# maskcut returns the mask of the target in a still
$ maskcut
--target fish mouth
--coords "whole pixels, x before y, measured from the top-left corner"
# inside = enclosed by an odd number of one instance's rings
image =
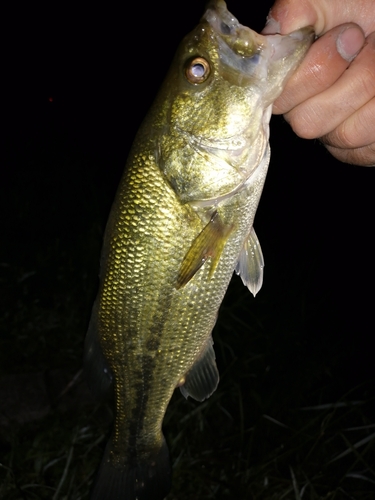
[[[237,19],[228,11],[224,0],[213,0],[208,5],[202,20],[206,20],[211,26],[214,31],[222,37],[235,53],[242,57],[253,57],[260,52],[264,44],[265,37],[257,33],[246,26],[241,25]]]
[[[314,29],[310,26],[299,29],[287,35],[274,34],[270,35],[260,35],[246,26],[241,25],[237,19],[228,11],[224,0],[213,0],[208,5],[202,20],[208,22],[218,39],[220,60],[225,72],[230,74],[232,79],[235,74],[242,83],[249,79],[253,80],[258,79],[264,81],[270,78],[276,73],[284,75],[284,81],[296,67],[307,51],[314,39]]]
[[[222,37],[236,54],[243,57],[253,57],[261,52],[266,48],[271,48],[267,55],[273,60],[280,59],[286,57],[294,52],[297,44],[305,44],[309,46],[312,42],[314,38],[314,30],[312,26],[309,26],[296,30],[288,35],[272,34],[262,35],[239,23],[235,16],[228,11],[225,0],[213,0],[208,3],[206,11],[202,17],[202,21],[207,21],[215,32]],[[281,39],[285,42],[279,43]]]
[[[249,28],[240,24],[236,18],[227,10],[226,3],[222,0],[216,0],[209,3],[202,20],[208,22],[215,34],[219,45],[219,54],[221,66],[225,73],[241,75],[241,80],[245,77],[256,77],[259,72],[261,54],[264,47],[264,37],[255,32]]]

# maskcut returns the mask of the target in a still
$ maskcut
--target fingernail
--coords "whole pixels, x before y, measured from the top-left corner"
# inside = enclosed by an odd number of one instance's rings
[[[341,57],[350,63],[354,59],[362,47],[364,42],[364,36],[362,32],[359,27],[350,27],[341,33],[340,33],[336,41],[337,50]]]
[[[263,34],[273,34],[280,33],[280,23],[276,21],[276,20],[269,16],[267,19],[266,24],[263,30],[262,31]]]

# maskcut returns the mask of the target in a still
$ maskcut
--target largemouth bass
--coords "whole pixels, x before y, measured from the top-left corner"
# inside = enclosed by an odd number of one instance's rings
[[[153,105],[136,136],[107,225],[102,255],[99,293],[94,305],[85,346],[85,369],[90,383],[102,397],[112,394],[114,399],[114,424],[93,489],[92,499],[162,500],[169,491],[171,474],[167,447],[162,432],[163,417],[175,388],[179,386],[184,395],[202,401],[215,391],[219,380],[211,334],[224,295],[235,269],[255,296],[261,285],[263,277],[263,256],[252,225],[265,179],[269,161],[269,122],[273,102],[280,93],[287,78],[302,59],[313,39],[312,28],[304,28],[286,36],[274,35],[262,36],[243,26],[228,11],[223,0],[211,2],[197,28],[182,41],[170,70]]]

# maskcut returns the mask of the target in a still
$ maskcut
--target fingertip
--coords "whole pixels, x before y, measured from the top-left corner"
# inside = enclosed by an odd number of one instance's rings
[[[365,42],[365,37],[363,32],[361,28],[357,25],[353,25],[345,26],[339,34],[336,41],[336,47],[338,52],[342,58],[348,62],[351,62],[356,56],[359,52],[363,46]]]

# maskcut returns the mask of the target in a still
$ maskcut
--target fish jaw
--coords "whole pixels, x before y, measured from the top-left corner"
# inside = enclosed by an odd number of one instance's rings
[[[209,204],[210,200],[221,199],[239,191],[250,178],[264,157],[269,139],[269,123],[273,102],[281,92],[287,79],[303,58],[313,39],[313,28],[304,28],[289,35],[260,35],[249,28],[242,26],[226,8],[225,2],[219,0],[209,5],[199,25],[183,41],[168,76],[170,83],[167,87],[169,106],[164,108],[164,120],[160,120],[161,133],[157,140],[158,161],[160,168],[182,203]],[[204,61],[210,71],[205,81],[190,81],[186,76],[188,67],[193,61]],[[165,101],[166,93],[164,89],[161,96]]]
[[[271,35],[262,35],[239,23],[237,19],[228,11],[224,0],[214,0],[208,6],[202,19],[208,22],[220,38],[220,47],[222,64],[233,68],[239,76],[237,77],[240,84],[248,79],[249,84],[254,84],[256,80],[262,87],[264,108],[268,107],[280,94],[287,80],[299,64],[303,58],[314,39],[314,30],[312,26],[305,27],[286,35],[275,34]],[[230,54],[224,45],[225,43],[230,48]]]

